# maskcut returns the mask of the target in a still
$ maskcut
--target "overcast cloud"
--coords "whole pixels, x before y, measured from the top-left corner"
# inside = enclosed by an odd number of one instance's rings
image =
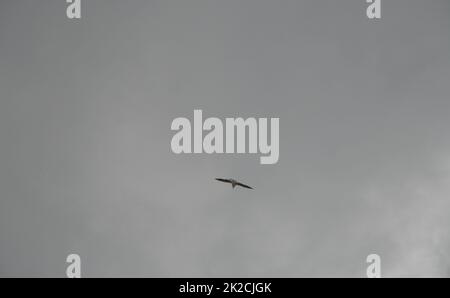
[[[81,256],[83,277],[365,277],[367,255],[374,253],[381,255],[383,276],[450,276],[450,99],[450,2],[446,0],[408,0],[382,1],[382,20],[372,21],[365,17],[365,0],[325,1],[212,0],[154,1],[82,0],[82,20],[68,20],[65,1],[0,0],[0,277],[65,277],[67,255],[74,252]],[[275,165],[260,165],[259,155],[174,155],[170,148],[172,120],[177,117],[193,118],[193,109],[202,109],[204,117],[280,117],[280,161]],[[253,186],[256,190],[235,189],[213,180],[217,177],[233,177]]]

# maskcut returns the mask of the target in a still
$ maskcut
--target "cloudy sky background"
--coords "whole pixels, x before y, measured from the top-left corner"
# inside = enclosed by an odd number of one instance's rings
[[[367,20],[365,0],[328,1],[324,0],[287,1],[249,0],[130,1],[102,0],[82,1],[82,20],[67,20],[65,1],[0,0],[0,277],[65,277],[67,255],[74,252],[81,256],[83,277],[365,277],[367,254],[378,253],[382,258],[382,276],[450,276],[450,33],[450,0],[408,0],[382,1],[382,20]],[[202,109],[205,117],[280,117],[280,161],[274,165],[259,165],[259,155],[174,155],[170,148],[172,120],[177,117],[193,118],[193,109]],[[235,177],[255,187],[255,191],[235,189],[214,181],[213,177]]]

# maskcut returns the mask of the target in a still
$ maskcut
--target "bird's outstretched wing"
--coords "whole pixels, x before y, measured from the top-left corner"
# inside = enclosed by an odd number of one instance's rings
[[[227,183],[232,183],[229,179],[215,178],[215,180]]]
[[[245,188],[252,189],[253,191],[253,188],[247,185],[243,184],[239,182],[235,184]]]

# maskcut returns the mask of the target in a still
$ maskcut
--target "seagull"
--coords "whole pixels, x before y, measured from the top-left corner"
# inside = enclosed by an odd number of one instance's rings
[[[214,179],[221,182],[230,183],[232,185],[233,189],[237,186],[240,186],[246,188],[254,190],[253,189],[253,188],[249,186],[239,182],[233,179],[226,179],[220,178],[216,178]]]

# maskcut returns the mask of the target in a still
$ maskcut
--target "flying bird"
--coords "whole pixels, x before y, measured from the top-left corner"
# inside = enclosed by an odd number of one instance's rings
[[[254,190],[253,189],[253,188],[249,186],[239,182],[233,179],[227,179],[219,178],[215,178],[215,180],[226,183],[230,183],[232,185],[233,189],[237,186],[240,186],[246,188]]]

